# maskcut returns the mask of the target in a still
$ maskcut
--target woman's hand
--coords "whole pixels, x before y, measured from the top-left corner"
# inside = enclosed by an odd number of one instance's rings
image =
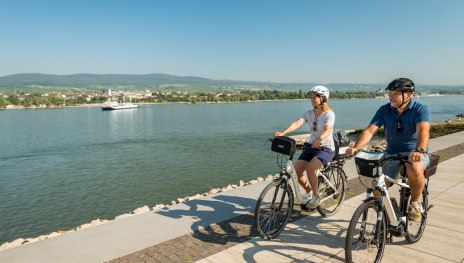
[[[315,148],[320,148],[321,143],[322,145],[322,140],[319,138],[315,140],[312,142],[312,147]]]
[[[283,136],[284,136],[284,133],[280,132],[275,132],[274,136],[276,137]]]

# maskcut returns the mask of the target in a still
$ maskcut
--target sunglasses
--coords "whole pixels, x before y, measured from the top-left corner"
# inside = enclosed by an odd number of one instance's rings
[[[396,128],[397,132],[402,132],[403,130],[402,122],[401,120],[397,120],[396,123]]]
[[[313,131],[317,131],[317,123],[315,120],[313,123],[313,129],[312,127]]]

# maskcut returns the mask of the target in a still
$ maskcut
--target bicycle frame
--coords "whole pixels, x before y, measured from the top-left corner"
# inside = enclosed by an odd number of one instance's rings
[[[373,185],[375,189],[380,191],[382,197],[380,200],[380,209],[385,211],[389,221],[391,225],[397,227],[401,224],[406,222],[406,215],[401,214],[397,215],[394,207],[391,201],[387,186],[385,181],[391,182],[391,183],[399,185],[402,189],[401,190],[401,202],[405,197],[405,189],[410,189],[408,184],[405,183],[406,179],[404,176],[401,183],[397,181],[384,174],[372,180],[373,181]],[[368,189],[365,201],[371,200],[376,197],[371,196],[374,189]],[[399,212],[403,211],[403,203],[402,206]]]
[[[299,203],[302,203],[304,198],[299,184],[298,181],[298,176],[297,176],[291,157],[287,162],[286,166],[283,172],[287,175],[288,179],[292,182],[292,188],[295,189],[294,194],[294,195]],[[335,189],[335,188],[330,181],[321,171],[319,168],[316,172],[317,176],[323,178],[323,179],[331,188]],[[333,194],[323,199],[321,199],[321,203],[322,202],[332,197],[335,194]],[[325,167],[323,168],[321,169],[327,169],[326,167],[330,167],[330,163]]]

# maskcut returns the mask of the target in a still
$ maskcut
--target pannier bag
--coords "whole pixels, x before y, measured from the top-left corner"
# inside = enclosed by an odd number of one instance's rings
[[[293,139],[289,137],[285,136],[281,136],[279,137],[275,137],[272,142],[272,151],[280,153],[291,156],[293,156],[296,150],[296,141]]]
[[[428,178],[436,173],[437,168],[439,161],[440,156],[438,155],[431,155],[430,157],[430,161],[429,165],[426,170],[425,173],[425,177]]]
[[[347,157],[345,153],[346,149],[349,147],[350,141],[346,135],[345,131],[344,130],[340,130],[335,132],[334,131],[333,135],[335,150],[335,154],[334,159],[343,158]]]
[[[355,162],[358,174],[363,176],[370,177],[378,177],[382,174],[381,167],[381,163],[383,162],[385,154],[382,152],[359,152],[355,157]]]

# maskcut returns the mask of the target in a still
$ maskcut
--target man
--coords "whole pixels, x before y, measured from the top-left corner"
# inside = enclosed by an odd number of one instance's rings
[[[390,103],[384,105],[379,108],[368,126],[360,135],[354,146],[346,150],[346,155],[351,156],[362,147],[369,142],[378,129],[384,126],[387,144],[386,154],[401,154],[408,155],[408,161],[412,164],[407,166],[408,179],[411,190],[411,203],[408,209],[408,218],[413,221],[420,222],[422,208],[420,202],[421,194],[423,190],[425,183],[424,171],[429,162],[428,144],[429,140],[430,118],[430,113],[427,107],[413,99],[415,88],[413,81],[407,78],[399,78],[392,81],[387,88]],[[390,177],[396,179],[399,168],[398,161],[388,161],[383,168],[383,172]]]

